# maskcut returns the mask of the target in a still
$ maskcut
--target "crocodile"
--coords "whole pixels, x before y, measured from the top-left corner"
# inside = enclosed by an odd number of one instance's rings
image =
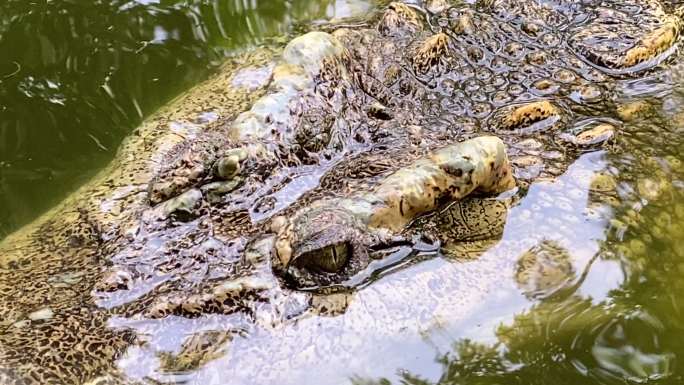
[[[667,72],[677,56],[681,12],[660,1],[595,2],[486,0],[471,5],[432,1],[420,5],[393,2],[358,23],[331,23],[292,40],[282,49],[259,48],[229,61],[218,74],[150,117],[125,140],[113,162],[56,208],[0,243],[0,327],[0,383],[126,383],[184,381],[203,383],[220,380],[238,383],[304,383],[319,361],[334,362],[316,370],[335,383],[346,367],[362,370],[362,360],[373,355],[373,348],[402,337],[414,342],[424,331],[476,312],[492,287],[506,280],[530,300],[544,300],[576,285],[578,268],[558,240],[539,238],[546,233],[567,240],[580,236],[552,215],[547,217],[521,203],[533,196],[537,203],[566,202],[560,215],[572,224],[581,208],[567,204],[565,194],[580,194],[591,166],[576,161],[590,154],[620,150],[620,128],[649,109],[650,99],[621,100],[621,89]],[[608,188],[591,190],[597,200],[609,202],[617,187],[606,182]],[[546,186],[552,196],[535,196],[536,186]],[[517,231],[515,239],[502,246],[507,231]]]

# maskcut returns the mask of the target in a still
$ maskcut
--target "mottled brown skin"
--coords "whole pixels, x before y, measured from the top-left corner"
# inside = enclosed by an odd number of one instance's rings
[[[421,17],[412,7],[401,2],[391,2],[387,7],[386,11],[383,13],[381,21],[378,25],[378,29],[383,35],[390,36],[405,34],[414,34],[424,29],[424,22]]]
[[[508,209],[513,202],[511,198],[503,199],[476,197],[471,197],[464,200],[452,203],[438,211],[417,221],[406,231],[418,231],[440,242],[443,254],[456,259],[468,259],[475,258],[482,252],[486,250],[486,245],[490,246],[501,238],[505,226]]]
[[[245,66],[266,66],[275,54],[270,50],[258,50],[226,63],[224,71],[211,81],[198,86],[192,94],[181,98],[149,118],[123,143],[115,160],[104,170],[66,200],[38,220],[0,242],[0,384],[123,384],[129,382],[115,369],[115,362],[127,348],[136,343],[137,338],[131,330],[110,328],[109,322],[116,311],[99,301],[106,294],[116,298],[140,283],[140,273],[120,263],[113,266],[112,256],[139,232],[142,213],[149,208],[148,185],[160,168],[160,161],[174,146],[195,135],[197,130],[205,130],[216,122],[208,121],[197,111],[212,112],[229,120],[263,93],[263,88],[251,89],[248,94],[238,87],[227,87],[235,71]],[[138,308],[141,312],[152,300],[143,300]]]
[[[0,243],[0,327],[0,382],[4,384],[126,383],[115,363],[130,346],[143,346],[146,340],[129,329],[110,326],[117,316],[136,320],[186,318],[209,314],[242,314],[255,325],[277,327],[296,319],[307,310],[333,316],[343,314],[350,296],[333,305],[319,296],[291,290],[273,277],[270,254],[276,241],[270,222],[275,216],[287,217],[321,199],[344,198],[371,188],[389,175],[434,150],[460,140],[493,133],[507,142],[511,159],[533,158],[514,167],[519,186],[559,175],[579,153],[576,144],[566,146],[556,137],[583,119],[616,115],[613,92],[618,76],[637,79],[667,65],[666,57],[679,34],[679,19],[666,13],[658,2],[604,6],[542,6],[534,1],[499,0],[445,9],[425,20],[426,13],[397,2],[369,19],[370,27],[330,28],[343,53],[323,63],[305,92],[290,101],[284,122],[276,121],[275,139],[243,140],[230,135],[235,118],[263,95],[276,92],[266,84],[244,93],[230,86],[232,68],[207,84],[199,101],[189,97],[175,105],[179,111],[163,111],[153,117],[125,143],[113,164],[68,200],[32,226]],[[408,235],[426,233],[457,251],[464,241],[496,240],[506,210],[469,211],[478,201],[466,201],[441,208],[434,220],[422,219],[405,229]],[[192,368],[209,361],[230,338],[217,332],[187,343],[178,358],[163,357],[164,368]],[[161,215],[154,208],[194,188],[203,194],[186,215]],[[333,243],[343,240],[357,246],[375,243],[351,224],[339,229]],[[586,45],[598,33],[613,43],[622,29],[633,40],[610,48]],[[269,283],[221,292],[220,285],[255,276]],[[344,275],[328,271],[348,267],[342,260],[317,262],[332,283]],[[235,70],[257,63],[273,65],[273,54],[236,64]],[[317,222],[312,218],[291,231],[311,236]],[[206,123],[197,111],[214,111],[219,118]],[[296,245],[303,262],[316,248]],[[325,252],[330,240],[317,243],[323,255],[340,257],[340,253]],[[346,263],[357,263],[367,256],[359,250]],[[535,125],[557,115],[554,125]],[[246,151],[248,156],[232,158],[235,149]],[[459,230],[448,234],[444,227],[456,223]],[[522,273],[520,282],[539,282]],[[212,183],[233,181],[236,185],[217,186]],[[321,178],[308,181],[314,169]],[[467,245],[460,256],[476,249]],[[208,185],[216,193],[208,200]],[[270,71],[271,82],[280,72]],[[572,23],[587,17],[585,25]]]
[[[505,111],[501,120],[501,128],[506,129],[513,129],[517,127],[527,127],[533,124],[541,122],[548,119],[560,118],[561,111],[549,101],[543,100],[545,101],[533,102],[518,106],[513,106],[508,108],[508,111]]]
[[[657,60],[658,56],[670,50],[676,42],[681,29],[681,19],[675,15],[668,15],[657,2],[647,1],[644,5],[644,11],[639,19],[636,21],[628,8],[615,10],[598,8],[593,12],[602,15],[577,32],[570,40],[571,46],[593,64],[607,69],[615,73],[628,73],[638,67],[652,61]],[[617,33],[625,34],[627,40],[618,45],[609,43],[615,39]],[[607,38],[605,42],[597,43],[602,38]],[[620,24],[620,29],[615,28],[615,24]]]
[[[161,361],[161,370],[165,372],[191,371],[201,367],[207,363],[214,359],[219,358],[223,355],[223,351],[230,342],[235,334],[239,334],[232,331],[210,331],[193,335],[184,343],[180,352],[176,354],[169,353],[163,354],[159,357]]]

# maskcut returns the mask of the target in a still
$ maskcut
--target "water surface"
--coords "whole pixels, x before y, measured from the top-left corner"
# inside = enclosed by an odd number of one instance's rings
[[[243,49],[275,40],[281,40],[299,23],[345,16],[367,3],[356,1],[305,0],[217,1],[195,0],[105,0],[88,1],[68,0],[5,0],[0,3],[0,239],[58,202],[112,158],[122,138],[140,123],[142,119],[178,93],[205,78],[228,56]]]
[[[316,333],[344,327],[342,317],[312,318],[301,321],[297,327],[313,331],[301,346],[313,346],[311,354],[293,357],[287,373],[273,373],[280,383],[426,384],[681,384],[684,380],[684,168],[682,162],[684,119],[684,75],[676,65],[668,78],[638,91],[653,96],[654,113],[649,118],[622,125],[618,150],[585,153],[557,180],[532,185],[522,201],[510,211],[503,240],[472,263],[464,263],[438,257],[387,277],[360,292],[346,312],[363,320],[365,309],[384,305],[397,311],[368,329],[387,332],[359,336],[356,341],[342,341],[359,353],[353,361],[321,362],[316,359]],[[311,1],[46,1],[8,0],[0,6],[0,237],[48,208],[111,159],[120,140],[155,108],[210,74],[225,57],[241,49],[285,36],[298,22],[332,17],[331,9],[343,12],[345,2]],[[264,333],[236,339],[210,361],[186,371],[168,370],[159,359],[178,352],[185,337],[207,326],[185,320],[170,320],[161,325],[113,318],[112,328],[127,328],[141,335],[152,334],[146,327],[159,327],[148,345],[132,347],[116,366],[130,378],[161,383],[249,383],[249,379],[240,369],[261,361],[276,368],[280,363],[250,353],[253,345],[277,349],[281,339],[296,337]],[[470,314],[453,314],[446,307],[429,314],[419,314],[423,299],[400,305],[382,289],[405,282],[420,287],[422,278],[437,270],[461,277],[460,286],[441,287],[439,282],[424,282],[426,290],[444,291],[459,303],[459,289],[478,284],[478,277],[469,276],[470,269],[482,271],[479,263],[502,278],[469,305]],[[518,259],[528,251],[548,247],[567,253],[574,262],[569,285],[549,296],[540,297],[514,279]],[[615,183],[612,200],[601,199],[591,187],[592,179],[608,174]],[[401,330],[420,321],[421,335],[404,335]],[[625,80],[622,95],[628,99],[634,91]]]

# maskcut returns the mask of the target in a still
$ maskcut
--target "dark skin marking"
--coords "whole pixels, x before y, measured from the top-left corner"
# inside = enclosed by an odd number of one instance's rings
[[[441,168],[447,173],[453,176],[458,178],[462,177],[463,173],[463,170],[459,168],[454,168],[453,166],[449,165],[443,165]]]

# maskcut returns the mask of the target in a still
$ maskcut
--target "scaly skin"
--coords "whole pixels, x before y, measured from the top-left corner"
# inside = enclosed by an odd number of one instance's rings
[[[405,229],[408,224],[423,215],[435,211],[446,202],[459,201],[472,193],[499,194],[516,186],[503,142],[496,137],[483,136],[437,150],[390,175],[369,191],[349,198],[324,200],[315,202],[298,212],[286,223],[277,225],[278,239],[275,244],[273,265],[279,273],[294,279],[297,287],[316,285],[320,286],[349,278],[370,264],[367,248],[391,244],[391,234]],[[315,266],[317,270],[323,270],[321,280],[314,274],[303,273],[301,269],[310,270]],[[335,260],[336,269],[322,268],[331,257]],[[332,253],[321,254],[318,250],[328,250],[334,248]]]
[[[438,315],[460,320],[489,298],[489,288],[501,282],[511,260],[521,259],[518,286],[531,297],[552,295],[573,279],[560,246],[534,247],[537,242],[518,222],[519,246],[501,251],[503,259],[480,258],[465,264],[447,264],[420,276],[397,275],[359,290],[326,296],[292,290],[318,278],[322,269],[329,284],[351,279],[374,263],[375,244],[404,252],[410,243],[424,235],[446,247],[446,253],[456,257],[481,255],[485,247],[495,247],[510,205],[464,199],[466,192],[429,197],[427,187],[455,187],[452,182],[437,183],[429,177],[459,173],[448,164],[479,147],[466,139],[497,135],[522,192],[533,182],[553,183],[581,153],[602,147],[619,131],[621,113],[633,120],[639,112],[617,106],[614,94],[623,76],[635,81],[648,73],[665,70],[679,34],[679,18],[666,12],[659,2],[594,6],[562,1],[543,5],[534,1],[499,0],[448,8],[434,2],[435,15],[395,2],[360,27],[325,26],[328,32],[314,32],[293,40],[277,59],[272,52],[254,53],[150,118],[124,143],[114,163],[57,208],[0,244],[0,315],[0,383],[123,383],[136,354],[159,359],[159,370],[144,373],[157,379],[176,370],[196,369],[199,383],[206,367],[223,355],[236,366],[222,367],[224,376],[240,383],[296,382],[311,371],[311,360],[301,346],[313,347],[318,362],[342,362],[356,368],[355,356],[366,357],[375,340],[421,336],[423,325],[435,324]],[[482,189],[491,196],[512,186],[500,163],[482,177],[507,188]],[[174,355],[164,348],[163,336],[185,333],[189,336]],[[246,75],[265,81],[247,89],[240,81]],[[607,38],[608,45],[588,45],[597,34]],[[287,279],[291,262],[302,273]],[[268,355],[273,371],[263,370],[263,356]],[[448,165],[433,173],[424,171],[431,165]],[[413,205],[405,212],[402,200],[411,198]],[[361,219],[349,212],[361,206]],[[534,229],[555,228],[550,221]],[[458,231],[445,230],[456,221]],[[352,252],[339,245],[353,243]],[[432,291],[436,281],[444,292]]]

